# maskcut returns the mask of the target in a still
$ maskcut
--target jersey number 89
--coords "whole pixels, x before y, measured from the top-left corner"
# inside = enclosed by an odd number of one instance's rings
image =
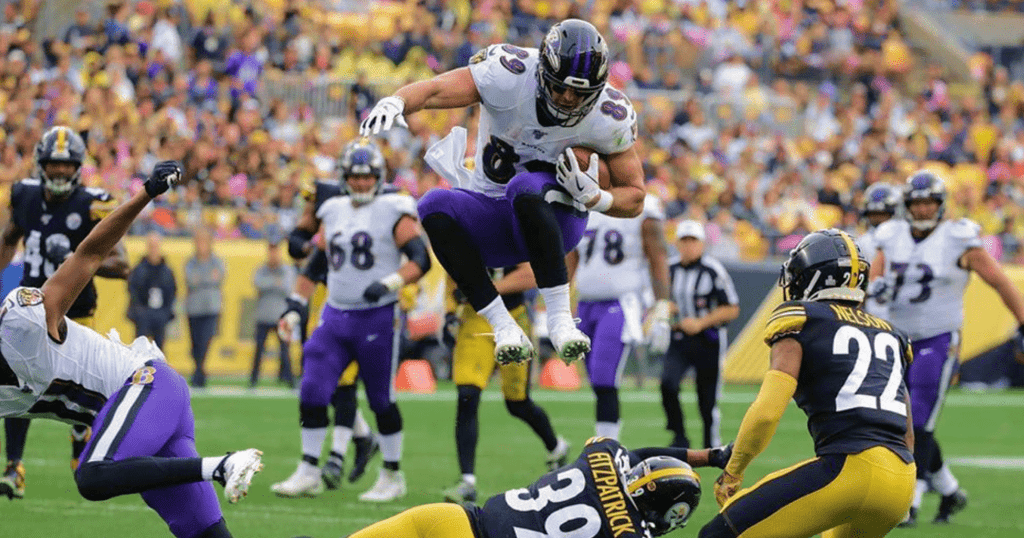
[[[583,503],[576,503],[562,507],[549,514],[544,523],[544,532],[518,527],[513,527],[517,538],[545,538],[557,536],[564,538],[592,538],[598,534],[602,525],[602,520],[598,511],[593,507]],[[506,504],[512,509],[522,512],[542,511],[549,503],[564,503],[573,499],[585,490],[586,482],[583,472],[577,468],[570,468],[556,475],[557,483],[538,488],[536,498],[525,488],[507,491],[505,495]],[[571,530],[564,530],[568,526]]]

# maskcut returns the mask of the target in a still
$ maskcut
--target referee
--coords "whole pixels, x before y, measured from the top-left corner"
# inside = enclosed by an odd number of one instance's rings
[[[726,324],[739,316],[738,299],[732,279],[720,262],[704,254],[704,228],[700,222],[685,219],[676,228],[676,243],[681,259],[669,268],[671,282],[669,290],[678,315],[672,327],[672,341],[665,356],[661,384],[662,403],[666,416],[666,428],[674,433],[672,446],[689,448],[690,444],[685,432],[683,413],[678,396],[682,378],[690,367],[694,367],[698,402],[704,425],[704,447],[720,446],[720,412],[718,408],[718,399],[721,388],[720,368],[727,348]]]

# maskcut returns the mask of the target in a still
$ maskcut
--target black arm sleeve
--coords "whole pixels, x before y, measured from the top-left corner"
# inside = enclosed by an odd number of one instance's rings
[[[288,242],[288,251],[290,256],[295,259],[302,259],[306,257],[305,246],[313,238],[313,233],[302,229],[296,228],[289,233]]]
[[[673,457],[689,464],[688,455],[688,450],[684,448],[674,447],[650,447],[633,450],[629,452],[630,465],[635,466],[641,461],[650,457],[663,456]]]
[[[300,274],[314,282],[321,283],[326,282],[328,269],[326,252],[318,248],[314,248],[307,259],[303,264],[301,268]]]
[[[418,265],[424,274],[431,268],[431,258],[426,245],[421,236],[416,236],[405,243],[400,249],[401,252],[417,265]]]

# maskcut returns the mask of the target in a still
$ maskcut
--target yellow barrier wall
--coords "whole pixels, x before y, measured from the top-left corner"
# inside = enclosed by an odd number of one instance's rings
[[[973,274],[965,294],[965,317],[961,362],[969,360],[1009,339],[1017,327],[1017,323],[1000,299],[997,293]],[[763,329],[769,315],[782,299],[781,289],[776,287],[765,299],[756,313],[740,333],[729,350],[724,371],[725,379],[730,382],[760,383],[769,365],[768,347],[763,343]],[[1005,270],[1018,289],[1024,289],[1024,267],[1012,267],[1006,266]]]

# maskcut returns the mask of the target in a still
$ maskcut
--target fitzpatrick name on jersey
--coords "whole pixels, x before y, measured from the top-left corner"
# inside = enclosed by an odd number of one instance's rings
[[[596,105],[577,126],[567,127],[541,125],[537,115],[537,77],[538,49],[501,44],[491,46],[477,53],[468,66],[482,101],[474,168],[468,188],[495,197],[503,196],[508,182],[516,175],[528,169],[527,163],[554,164],[558,156],[568,147],[583,146],[604,154],[619,153],[632,147],[637,135],[637,118],[630,101],[623,93],[606,85]]]
[[[408,195],[396,193],[378,195],[368,204],[355,205],[349,196],[336,196],[325,201],[317,211],[316,216],[322,220],[328,265],[328,304],[337,309],[361,309],[390,304],[397,300],[396,293],[389,293],[375,303],[367,303],[363,297],[363,292],[367,286],[398,270],[403,262],[402,255],[394,241],[394,229],[399,220],[407,215],[417,218],[416,202]]]
[[[649,194],[645,199],[642,213],[637,218],[625,219],[612,217],[596,212],[590,212],[584,237],[575,248],[580,256],[576,276],[579,299],[583,301],[604,301],[617,299],[628,294],[641,294],[648,280],[648,263],[644,253],[642,227],[646,219],[665,220],[660,201]]]

